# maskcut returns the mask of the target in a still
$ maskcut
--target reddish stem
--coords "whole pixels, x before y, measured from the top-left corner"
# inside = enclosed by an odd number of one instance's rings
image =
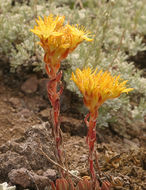
[[[94,144],[96,140],[96,120],[98,115],[98,111],[93,112],[95,113],[90,113],[86,115],[85,120],[85,122],[88,128],[88,132],[86,141],[87,141],[89,148],[89,164],[91,175],[91,177],[92,179],[94,183],[96,179],[95,174],[94,166],[93,161],[94,148]],[[89,117],[89,122],[88,120]]]
[[[96,179],[95,171],[94,166],[93,160],[94,152],[94,144],[96,140],[96,122],[98,115],[98,108],[97,110],[91,113],[91,112],[86,115],[85,120],[84,120],[88,128],[88,132],[87,136],[86,141],[89,147],[89,164],[91,176],[92,182],[92,190],[97,189],[98,186],[99,188],[99,180]],[[103,190],[110,190],[110,188],[111,184],[107,181],[103,181],[101,187],[98,189]],[[100,169],[99,167],[97,154],[95,152],[95,159],[97,167],[99,174],[100,177]]]
[[[50,79],[50,80],[47,85],[47,87],[48,97],[51,103],[52,107],[53,117],[52,116],[53,122],[53,134],[56,146],[56,156],[57,160],[61,166],[63,166],[62,153],[61,149],[62,139],[60,125],[59,114],[60,116],[60,95],[62,94],[63,90],[63,86],[61,82],[62,72],[58,72],[58,67],[55,68],[53,65],[51,68],[50,59],[47,55],[45,55],[44,60],[46,64],[45,66],[46,70],[47,73]],[[64,172],[65,171],[61,170],[61,175],[64,176]],[[58,87],[60,88],[58,92]],[[60,171],[60,168],[59,169]]]

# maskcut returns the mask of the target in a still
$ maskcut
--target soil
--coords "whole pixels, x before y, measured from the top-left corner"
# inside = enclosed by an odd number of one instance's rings
[[[53,141],[51,133],[51,121],[50,112],[51,108],[49,102],[46,97],[44,89],[47,79],[38,79],[38,76],[30,75],[23,77],[11,75],[1,68],[0,73],[0,183],[7,181],[11,185],[16,185],[19,190],[27,188],[32,189],[42,189],[47,185],[46,178],[55,180],[58,176],[58,173],[55,165],[50,162],[44,154],[40,150],[40,146],[50,158],[54,160],[53,151]],[[109,179],[113,186],[112,189],[131,190],[144,190],[146,186],[145,172],[146,168],[145,135],[144,133],[146,129],[143,123],[135,123],[130,126],[126,123],[124,123],[124,118],[120,118],[120,124],[115,124],[109,127],[109,128],[97,129],[97,143],[96,148],[98,155],[100,169],[104,177]],[[63,132],[63,144],[65,152],[68,169],[79,177],[87,176],[89,175],[87,159],[88,161],[88,148],[86,144],[86,139],[87,129],[83,121],[84,116],[75,109],[78,104],[77,99],[73,94],[65,90],[61,102],[61,128]],[[31,78],[35,79],[32,87]],[[121,128],[124,130],[123,134],[121,136]],[[120,126],[120,131],[116,130]],[[64,102],[66,102],[66,106],[64,106]],[[21,181],[19,177],[21,174]]]

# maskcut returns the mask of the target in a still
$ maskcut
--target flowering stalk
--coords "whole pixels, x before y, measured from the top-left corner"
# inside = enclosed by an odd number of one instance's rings
[[[51,103],[52,107],[52,112],[53,118],[52,116],[53,122],[53,129],[52,127],[53,132],[53,136],[55,140],[55,142],[57,153],[55,154],[58,162],[61,166],[63,166],[62,153],[60,146],[61,148],[62,139],[60,127],[60,122],[59,118],[60,112],[60,95],[62,94],[63,90],[63,86],[61,82],[62,73],[61,71],[52,77],[52,76],[49,75],[48,70],[48,66],[46,63],[46,71],[48,75],[49,76],[50,76],[50,80],[47,85],[47,87],[48,97]],[[57,92],[58,84],[60,85],[60,90],[58,91]],[[64,177],[64,173],[62,169],[61,173]],[[60,168],[59,169],[60,171]]]
[[[47,85],[47,87],[48,97],[51,103],[53,114],[52,112],[53,118],[52,116],[53,122],[53,133],[54,139],[56,146],[56,155],[57,160],[62,167],[63,165],[63,161],[62,157],[61,144],[62,140],[61,136],[60,121],[59,117],[60,113],[60,95],[62,94],[63,90],[63,86],[61,82],[62,72],[60,71],[59,73],[60,65],[61,61],[67,57],[69,53],[71,53],[79,44],[85,40],[88,41],[92,41],[92,39],[88,38],[89,32],[85,31],[83,27],[81,28],[69,25],[69,24],[64,25],[65,16],[58,16],[54,17],[53,15],[49,15],[48,17],[44,16],[44,20],[39,17],[40,18],[36,21],[38,25],[34,27],[35,28],[30,30],[37,35],[40,39],[39,45],[40,44],[41,45],[45,52],[44,59],[46,72],[50,80]],[[64,174],[62,169],[61,174],[64,178]],[[58,92],[58,86],[60,90]]]
[[[130,88],[126,88],[126,85],[127,81],[125,81],[121,82],[120,76],[114,76],[114,77],[108,72],[107,71],[103,73],[104,72],[100,71],[97,73],[97,69],[93,72],[90,67],[82,70],[76,68],[76,76],[73,72],[71,78],[76,84],[83,95],[84,103],[89,110],[89,112],[85,118],[85,122],[88,128],[87,141],[89,148],[89,165],[91,176],[93,189],[96,189],[96,181],[97,181],[94,168],[93,158],[94,148],[94,144],[96,140],[96,120],[98,116],[98,110],[99,108],[106,100],[115,98],[119,97],[121,93],[128,92],[134,89]],[[102,185],[101,189],[106,189],[108,190],[110,185],[109,182],[105,181]]]
[[[98,115],[98,111],[97,110],[93,113],[91,113],[87,114],[84,121],[85,121],[86,125],[88,128],[88,132],[87,136],[86,141],[89,147],[89,165],[92,179],[95,181],[95,173],[93,165],[93,160],[94,148],[94,144],[96,140],[96,120]],[[88,120],[89,117],[89,122]]]

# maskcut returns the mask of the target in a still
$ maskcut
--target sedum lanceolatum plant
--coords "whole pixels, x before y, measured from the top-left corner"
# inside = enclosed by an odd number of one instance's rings
[[[62,153],[61,148],[61,144],[62,140],[60,128],[60,121],[59,117],[60,111],[60,94],[61,96],[63,90],[63,86],[61,82],[62,72],[63,71],[59,71],[61,61],[67,57],[69,53],[72,53],[75,48],[82,42],[85,40],[87,41],[91,41],[93,40],[88,37],[89,34],[83,27],[81,28],[77,26],[72,26],[68,24],[64,25],[65,16],[56,16],[56,17],[51,14],[47,17],[45,15],[43,20],[40,16],[36,21],[37,24],[31,31],[35,34],[40,38],[39,45],[43,48],[45,53],[44,58],[46,72],[50,80],[47,85],[47,88],[48,96],[52,106],[52,111],[53,118],[52,116],[53,124],[53,134],[56,145],[56,156],[57,160],[61,166],[63,166]],[[62,176],[64,176],[63,169],[61,172]],[[59,92],[58,90],[59,87]]]
[[[61,146],[62,140],[59,115],[60,113],[60,96],[63,91],[63,86],[61,82],[62,72],[63,71],[59,71],[61,61],[67,57],[70,52],[71,54],[75,48],[82,42],[85,40],[88,41],[93,41],[89,36],[90,33],[86,31],[83,27],[73,26],[68,24],[64,24],[65,16],[53,16],[51,13],[47,18],[45,15],[43,20],[40,16],[36,21],[37,25],[30,31],[37,35],[41,39],[38,43],[43,49],[45,53],[44,58],[46,72],[50,80],[47,85],[48,96],[52,106],[52,114],[53,126],[52,130],[55,143],[56,147],[56,153],[55,155],[58,162],[64,168],[64,162],[62,156],[62,151]],[[111,185],[107,180],[102,181],[96,177],[96,173],[94,167],[93,157],[94,153],[94,144],[96,140],[96,119],[97,121],[99,107],[107,100],[119,97],[121,93],[128,92],[134,90],[131,88],[127,88],[126,85],[127,81],[123,81],[119,76],[112,76],[107,70],[106,72],[100,71],[97,74],[97,69],[94,71],[89,67],[81,71],[79,68],[76,70],[76,74],[72,73],[71,79],[75,82],[83,96],[84,100],[84,103],[89,110],[89,114],[85,118],[85,122],[88,128],[87,141],[89,148],[89,166],[91,179],[81,179],[75,188],[71,179],[66,177],[69,176],[65,174],[63,169],[59,170],[62,178],[57,180],[56,179],[56,184],[52,183],[51,185],[53,190],[70,190],[68,189],[77,190],[109,190]]]
[[[71,53],[79,44],[85,40],[88,41],[92,41],[92,39],[88,37],[90,32],[86,32],[84,28],[80,28],[77,26],[72,26],[68,24],[64,25],[64,21],[65,17],[63,16],[56,16],[50,15],[47,17],[45,16],[43,20],[40,16],[38,20],[36,20],[37,24],[31,31],[37,35],[40,39],[39,45],[41,45],[45,52],[44,59],[46,72],[50,80],[47,85],[48,96],[52,106],[53,134],[56,147],[56,153],[55,155],[59,164],[64,167],[64,162],[62,158],[62,152],[61,148],[62,138],[61,133],[59,116],[60,112],[60,95],[62,94],[63,88],[61,81],[62,73],[63,72],[59,71],[61,61],[67,57],[69,53]],[[52,182],[52,190],[70,190],[68,189],[76,190],[74,189],[81,190],[92,190],[90,189],[99,190],[108,190],[110,185],[107,181],[103,182],[100,186],[100,182],[95,178],[95,174],[92,166],[92,158],[90,159],[90,163],[91,179],[93,180],[82,179],[75,188],[71,179],[65,179],[66,176],[63,169],[60,171],[62,178],[56,181],[56,186]],[[92,156],[93,147],[90,146],[90,156]],[[88,137],[91,137],[93,135],[88,133]],[[94,119],[98,116],[94,114]],[[94,146],[93,142],[92,146]],[[75,75],[74,78],[75,80]],[[59,92],[58,90],[59,87]],[[90,143],[91,144],[91,140]]]
[[[79,89],[83,96],[84,103],[88,109],[89,111],[85,118],[85,122],[88,128],[87,141],[89,148],[89,164],[91,176],[92,182],[93,180],[93,185],[96,184],[96,176],[94,168],[93,158],[94,154],[94,144],[96,140],[96,119],[97,121],[99,107],[107,100],[109,99],[113,99],[118,97],[123,93],[128,93],[128,92],[133,90],[133,88],[127,88],[126,86],[127,80],[123,82],[119,75],[117,76],[112,76],[109,71],[103,72],[102,70],[97,73],[97,69],[93,70],[89,67],[82,70],[81,70],[77,68],[75,75],[73,72],[71,78],[75,83]],[[102,183],[106,185],[107,182]]]

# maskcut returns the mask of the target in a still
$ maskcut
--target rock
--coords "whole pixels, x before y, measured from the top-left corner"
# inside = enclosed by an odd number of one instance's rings
[[[30,94],[36,92],[38,87],[38,81],[36,76],[32,76],[29,78],[22,84],[21,89],[24,93]]]
[[[19,168],[21,169],[15,169],[11,171],[8,175],[10,182],[16,185],[18,185],[24,188],[36,188],[36,186],[40,189],[45,189],[45,187],[49,186],[49,181],[48,177],[38,175],[33,172],[30,171],[24,168]]]
[[[8,142],[2,146],[0,146],[0,182],[8,179],[8,174],[12,169],[25,168],[29,170],[31,170],[30,169],[35,171],[40,170],[46,171],[47,168],[52,168],[53,166],[47,159],[47,158],[42,155],[41,151],[39,151],[39,146],[43,146],[42,147],[44,151],[50,158],[54,159],[53,149],[52,144],[52,134],[51,129],[49,123],[45,122],[47,123],[38,124],[31,127],[27,130],[21,138],[11,141]]]
[[[29,168],[27,169],[31,169],[30,165],[26,157],[19,154],[15,152],[11,151],[8,150],[6,153],[1,153],[0,151],[0,181],[6,181],[8,176],[8,174],[11,170],[15,168],[17,169],[23,166],[24,167]]]
[[[31,178],[30,177],[28,174],[29,173],[27,169],[23,168],[19,169],[14,169],[10,171],[8,175],[9,179],[11,182],[12,183],[18,185],[19,185],[24,188],[28,188],[28,187],[32,186]]]
[[[87,128],[84,124],[82,120],[79,120],[71,117],[61,116],[61,128],[63,132],[68,132],[72,135],[78,135],[82,137],[86,135],[87,133]]]
[[[57,174],[55,170],[53,169],[46,169],[48,170],[44,172],[43,175],[43,176],[47,177],[51,180],[53,181],[57,178]]]

